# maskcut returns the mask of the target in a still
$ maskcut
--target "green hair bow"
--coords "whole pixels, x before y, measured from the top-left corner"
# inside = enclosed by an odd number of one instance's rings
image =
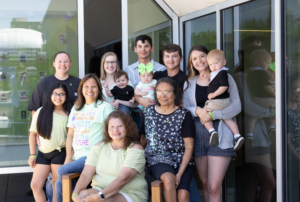
[[[148,73],[151,73],[153,70],[154,69],[152,64],[150,61],[145,67],[145,64],[141,63],[140,65],[139,63],[138,70],[141,74],[144,74],[146,70]]]

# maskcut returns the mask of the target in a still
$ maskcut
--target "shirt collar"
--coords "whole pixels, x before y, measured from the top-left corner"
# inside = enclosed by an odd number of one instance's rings
[[[139,64],[140,64],[138,60],[135,64],[135,67],[133,68],[138,68]],[[154,67],[154,61],[151,57],[151,61],[150,61]]]
[[[225,67],[222,67],[220,70],[213,72],[210,73],[210,82],[209,83],[217,76],[219,72],[223,70],[227,71],[229,69]]]

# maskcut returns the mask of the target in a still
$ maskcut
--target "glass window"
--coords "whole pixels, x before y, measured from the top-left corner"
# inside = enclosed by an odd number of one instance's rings
[[[227,201],[261,201],[270,202],[276,200],[276,183],[275,179],[276,169],[276,146],[275,106],[275,57],[274,6],[273,1],[265,0],[257,0],[242,5],[227,9],[222,12],[223,18],[223,23],[222,44],[230,74],[234,77],[239,90],[242,107],[242,112],[236,117],[241,135],[245,137],[245,143],[243,147],[237,151],[237,158],[232,162],[227,172],[226,189],[226,195]]]
[[[209,50],[216,49],[217,45],[216,44],[216,14],[214,13],[209,15],[208,15],[195,19],[185,22],[184,26],[185,36],[185,61],[188,61],[188,55],[189,51],[194,45],[198,45],[200,44],[206,46]],[[187,64],[187,62],[184,63]]]
[[[121,12],[121,0],[84,0],[84,19],[85,55],[85,63],[86,73],[96,73],[100,79],[100,62],[103,55],[108,52],[114,52],[117,56],[119,63],[120,67],[122,67],[122,44],[121,37],[122,39]]]
[[[300,86],[299,83],[299,70],[300,58],[299,54],[300,50],[299,42],[300,38],[300,21],[299,23],[300,15],[300,2],[296,0],[285,1],[286,15],[286,24],[285,22],[286,40],[285,67],[285,71],[287,75],[286,84],[286,94],[287,102],[286,110],[287,124],[286,129],[287,129],[285,138],[287,143],[287,156],[286,160],[287,166],[287,196],[289,202],[299,201],[300,199],[299,193],[300,173],[300,168],[299,164],[300,156],[300,143],[299,139],[300,131],[300,114],[299,91]]]
[[[28,143],[28,132],[31,120],[31,112],[26,110],[28,102],[35,87],[40,80],[47,76],[54,74],[55,70],[52,64],[54,58],[54,54],[59,51],[68,51],[72,60],[72,66],[69,73],[74,76],[78,76],[77,13],[77,0],[71,0],[62,2],[58,0],[45,0],[41,1],[29,0],[25,2],[20,0],[13,0],[1,2],[0,13],[0,89],[1,93],[0,106],[0,167],[28,165],[27,161],[30,153]]]
[[[161,9],[154,1],[144,0],[138,0],[140,1],[132,0],[128,0],[128,61],[129,65],[137,61],[138,60],[137,55],[134,50],[136,37],[143,34],[148,35],[152,38],[152,42],[154,47],[151,57],[156,61],[163,64],[162,55],[162,51],[165,45],[172,43],[172,22],[170,18]]]

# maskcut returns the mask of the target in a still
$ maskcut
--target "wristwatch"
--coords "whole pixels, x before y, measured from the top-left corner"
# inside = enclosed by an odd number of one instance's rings
[[[101,192],[99,192],[99,194],[102,200],[106,199],[105,198],[104,194]]]

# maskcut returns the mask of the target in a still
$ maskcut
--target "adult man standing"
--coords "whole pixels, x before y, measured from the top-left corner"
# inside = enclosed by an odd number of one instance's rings
[[[140,82],[139,73],[138,69],[139,65],[144,65],[146,66],[150,62],[153,67],[153,72],[159,71],[163,71],[167,68],[166,67],[153,60],[151,56],[152,51],[153,53],[154,47],[152,44],[152,38],[147,35],[141,35],[135,38],[135,45],[134,49],[137,54],[138,58],[138,61],[130,65],[126,68],[123,70],[127,72],[129,79],[132,83],[135,88],[138,83]],[[133,118],[135,122],[138,126],[139,129],[140,127],[140,109],[136,108],[134,108],[131,113]],[[139,102],[142,105],[148,106],[151,102],[154,102],[149,98],[145,98]]]
[[[181,47],[175,44],[168,44],[163,50],[163,57],[164,65],[165,63],[167,69],[162,71],[156,71],[154,74],[153,79],[159,80],[159,79],[163,78],[168,77],[174,80],[178,85],[182,91],[183,93],[183,88],[186,77],[185,73],[181,70],[180,69],[180,63],[182,60],[182,51]],[[152,104],[153,102],[151,99],[147,98],[143,98],[140,96],[135,96],[137,102],[146,107]]]

